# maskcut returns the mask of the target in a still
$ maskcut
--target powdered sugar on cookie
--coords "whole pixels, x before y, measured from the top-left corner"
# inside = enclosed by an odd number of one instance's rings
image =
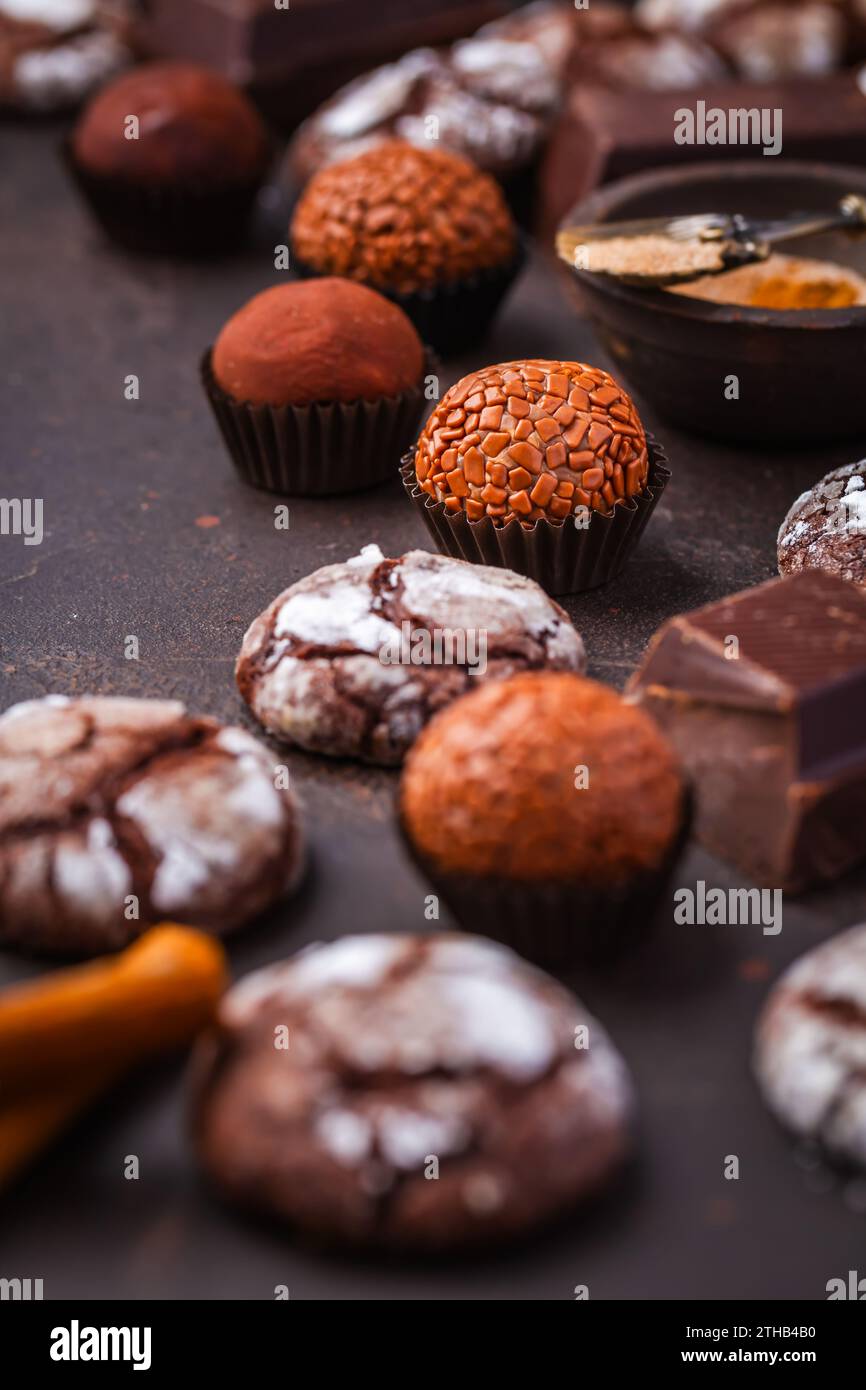
[[[315,571],[277,597],[247,631],[237,665],[238,686],[257,718],[271,732],[308,750],[391,765],[399,762],[432,714],[480,680],[530,669],[582,670],[585,664],[584,644],[565,614],[534,582],[505,570],[475,565],[422,551],[412,551],[396,560],[385,559],[377,546],[367,546],[356,558]]]
[[[220,1041],[197,1106],[197,1140],[207,1168],[231,1194],[321,1232],[427,1247],[456,1245],[483,1233],[523,1229],[598,1185],[627,1151],[633,1097],[627,1069],[602,1028],[564,988],[501,945],[457,934],[356,936],[308,948],[296,957],[256,972],[231,989],[219,1007]],[[588,1035],[589,1046],[577,1047],[577,1033]]]
[[[177,701],[52,696],[13,707],[0,718],[0,943],[84,955],[122,946],[161,915],[170,914],[183,921],[225,932],[256,914],[290,888],[300,873],[304,853],[298,808],[292,792],[277,788],[272,757],[247,732],[193,716]]]
[[[848,930],[800,958],[779,980],[764,1009],[757,1030],[754,1065],[766,1101],[782,1123],[803,1137],[819,1141],[834,1155],[866,1168],[866,924]]]

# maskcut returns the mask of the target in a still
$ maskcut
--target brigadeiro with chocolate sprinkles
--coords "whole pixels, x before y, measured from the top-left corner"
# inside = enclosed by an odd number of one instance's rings
[[[500,569],[488,568],[417,550],[391,560],[372,544],[350,560],[318,569],[282,592],[252,624],[244,639],[236,670],[238,688],[254,714],[269,732],[311,751],[387,765],[398,764],[426,722],[445,705],[483,681],[539,668],[581,671],[585,663],[583,642],[563,610],[531,581]]]
[[[290,228],[294,268],[304,275],[340,275],[366,284],[395,300],[414,322],[423,340],[442,352],[459,351],[482,338],[522,263],[522,250],[510,212],[497,182],[465,159],[443,150],[420,149],[400,141],[389,141],[354,157],[328,166],[313,176],[298,202]]]
[[[646,932],[686,837],[690,811],[689,795],[675,756],[651,719],[605,686],[577,675],[545,672],[524,674],[489,684],[454,702],[429,723],[407,756],[400,788],[399,821],[409,852],[463,927],[501,939],[541,965],[566,968],[577,961],[611,958]]]
[[[507,567],[533,578],[554,594],[590,589],[612,578],[627,561],[670,475],[660,448],[646,434],[631,398],[604,370],[575,362],[528,360],[495,365],[472,372],[449,389],[428,419],[414,452],[404,459],[402,480],[440,550],[468,560]]]
[[[248,98],[225,78],[205,68],[182,62],[160,62],[141,65],[103,88],[84,109],[66,149],[67,164],[87,204],[109,237],[134,250],[198,255],[229,251],[242,241],[255,199],[270,162],[270,143],[262,119]]]
[[[780,574],[790,574],[806,569],[821,569],[861,585],[866,585],[866,459],[834,469],[796,500],[784,520],[778,534],[778,565]]]
[[[398,474],[401,456],[415,433],[426,402],[425,381],[438,365],[401,309],[370,288],[336,276],[270,287],[246,303],[224,325],[212,349],[207,350],[200,366],[205,391],[238,474],[254,486],[291,495],[322,495],[363,490]]]
[[[501,946],[475,938],[443,933],[430,936],[390,935],[348,936],[265,968],[241,980],[221,1001],[214,1031],[199,1044],[194,1066],[193,1134],[200,1161],[217,1190],[230,1200],[321,1242],[428,1255],[490,1245],[528,1234],[611,1183],[633,1148],[634,1091],[628,1069],[603,1028],[569,992]],[[282,1033],[291,1039],[287,1050],[275,1042]]]

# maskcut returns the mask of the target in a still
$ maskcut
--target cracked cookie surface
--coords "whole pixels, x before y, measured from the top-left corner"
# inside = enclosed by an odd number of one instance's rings
[[[766,1102],[781,1122],[801,1138],[816,1141],[832,1156],[866,1169],[866,924],[845,931],[798,959],[785,973],[771,993],[758,1024],[754,1060],[755,1071]]]
[[[437,711],[486,680],[538,669],[582,671],[586,662],[583,643],[564,611],[533,582],[503,569],[480,566],[417,550],[394,560],[384,558],[377,546],[368,546],[354,559],[319,569],[280,594],[247,630],[235,673],[241,694],[265,729],[309,751],[388,765],[398,765],[423,727]],[[465,656],[467,660],[436,660],[438,656]]]
[[[248,732],[189,714],[179,701],[51,696],[10,707],[0,718],[0,946],[84,956],[122,947],[153,922],[167,917],[221,934],[237,927],[291,889],[300,874],[303,856],[299,812],[293,793],[276,787],[272,757]]]
[[[193,1128],[202,1164],[216,1186],[238,1204],[267,1212],[318,1238],[402,1249],[444,1250],[527,1232],[609,1181],[629,1151],[633,1091],[625,1064],[600,1025],[568,991],[506,948],[465,934],[356,936],[317,946],[246,977],[222,999],[215,1034],[202,1041],[198,1054]]]
[[[861,585],[866,585],[866,459],[833,470],[797,499],[780,526],[777,544],[779,572],[784,575],[805,569],[821,569]]]

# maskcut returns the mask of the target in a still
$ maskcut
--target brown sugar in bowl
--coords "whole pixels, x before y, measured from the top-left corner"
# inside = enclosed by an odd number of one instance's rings
[[[461,279],[510,260],[515,252],[515,229],[497,181],[464,159],[447,151],[423,150],[403,142],[393,141],[327,167],[312,177],[297,206],[292,223],[292,241],[300,258],[317,272],[345,275],[383,290],[410,293],[428,286]]]

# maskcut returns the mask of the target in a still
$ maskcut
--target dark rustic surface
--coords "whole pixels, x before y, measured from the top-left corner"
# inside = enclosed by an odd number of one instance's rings
[[[296,1298],[570,1298],[575,1284],[588,1284],[592,1298],[824,1298],[826,1281],[859,1266],[866,1243],[866,1183],[830,1173],[789,1142],[765,1113],[747,1069],[751,1028],[770,979],[800,951],[866,916],[866,874],[785,906],[783,933],[765,938],[757,927],[675,927],[666,919],[642,955],[607,976],[583,976],[574,984],[607,1024],[634,1069],[642,1101],[639,1160],[611,1197],[528,1246],[480,1261],[423,1267],[361,1262],[302,1250],[278,1230],[247,1222],[216,1205],[201,1187],[185,1140],[182,1066],[168,1064],[129,1082],[25,1177],[0,1205],[0,1276],[43,1277],[46,1297],[269,1298],[280,1283]],[[0,130],[0,252],[4,284],[0,368],[0,494],[44,498],[46,536],[41,548],[0,537],[0,671],[3,705],[53,691],[181,697],[197,710],[248,723],[233,688],[232,664],[246,624],[281,588],[322,563],[344,558],[372,540],[391,555],[428,541],[396,482],[365,496],[292,504],[289,532],[273,528],[274,499],[245,489],[232,475],[197,380],[197,359],[226,316],[252,293],[277,279],[268,245],[220,265],[185,266],[130,259],[102,245],[68,190],[55,156],[56,130]],[[792,499],[828,468],[859,455],[856,446],[805,454],[735,451],[674,434],[646,411],[646,420],[667,447],[675,476],[629,569],[606,589],[566,603],[588,643],[591,675],[619,686],[634,667],[649,636],[666,616],[772,575],[776,527]],[[292,754],[287,756],[306,805],[315,855],[301,896],[231,944],[237,975],[313,940],[372,930],[423,930],[423,885],[403,856],[390,818],[394,776]],[[448,382],[472,365],[526,355],[599,359],[598,349],[548,267],[535,261],[521,281],[481,354],[448,364]],[[730,871],[692,847],[676,880],[732,886]],[[0,980],[13,980],[43,967],[0,956]],[[130,372],[141,377],[141,401],[124,401],[123,379]],[[140,662],[123,659],[127,634],[140,638]],[[140,1180],[123,1179],[124,1157],[140,1157]],[[729,1153],[740,1158],[739,1181],[722,1178]]]

